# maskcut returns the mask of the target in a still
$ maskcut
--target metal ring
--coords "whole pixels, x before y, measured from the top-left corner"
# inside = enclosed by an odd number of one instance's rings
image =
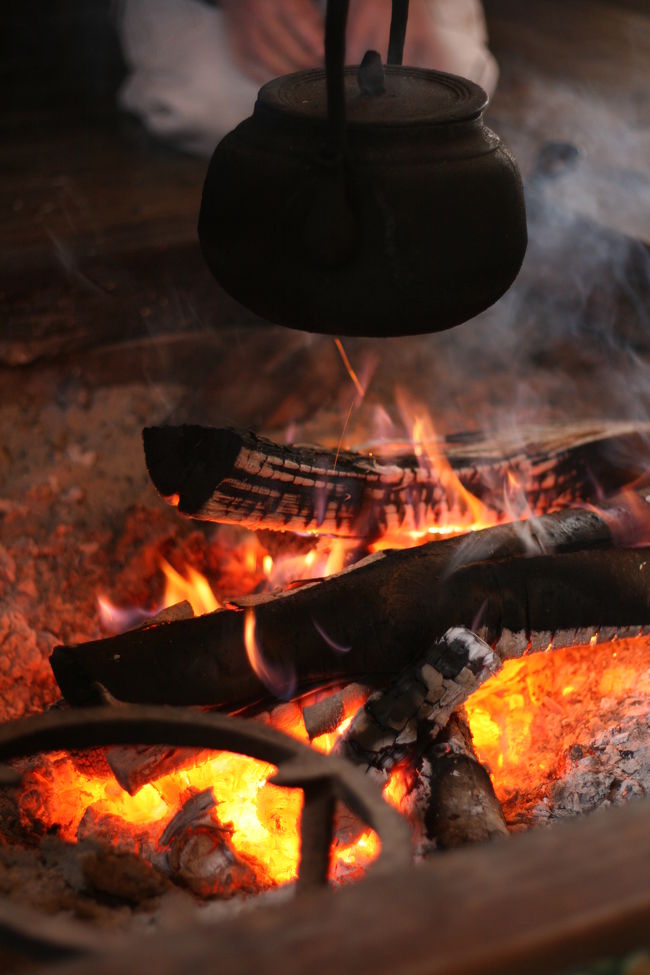
[[[339,799],[379,836],[381,847],[379,855],[367,872],[390,872],[411,863],[410,833],[405,820],[385,802],[375,784],[344,759],[316,751],[275,729],[253,721],[215,713],[204,713],[185,708],[119,703],[119,707],[100,707],[49,712],[7,723],[0,728],[0,761],[51,751],[74,750],[118,744],[158,744],[234,751],[278,766],[278,772],[268,781],[282,786],[303,788],[305,795],[301,833],[301,856],[297,889],[304,890],[325,883],[332,831],[334,799]],[[0,902],[0,940],[33,945],[41,955],[49,942],[47,931],[33,922],[41,915],[23,908],[13,910],[9,902]],[[94,942],[86,927],[67,922],[51,945],[51,954],[88,952],[93,949]],[[308,848],[312,843],[321,844],[319,849]]]

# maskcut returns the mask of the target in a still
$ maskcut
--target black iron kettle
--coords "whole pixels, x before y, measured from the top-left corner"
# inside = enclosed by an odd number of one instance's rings
[[[488,97],[479,86],[458,76],[401,65],[409,0],[394,0],[387,68],[382,67],[378,55],[369,51],[361,67],[344,67],[348,0],[329,0],[326,18],[326,70],[303,71],[276,79],[260,89],[253,115],[222,140],[212,157],[204,188],[199,223],[202,252],[214,277],[239,302],[272,322],[315,332],[346,335],[391,336],[444,330],[467,320],[494,303],[509,287],[521,266],[527,242],[524,198],[520,176],[512,154],[481,121]]]

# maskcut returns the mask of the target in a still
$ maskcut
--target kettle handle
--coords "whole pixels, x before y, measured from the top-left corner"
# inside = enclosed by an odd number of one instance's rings
[[[326,14],[325,37],[325,58],[327,93],[329,140],[329,152],[334,159],[340,159],[344,156],[346,144],[345,133],[345,123],[346,119],[344,75],[345,59],[345,36],[349,4],[349,0],[328,0]],[[392,9],[387,64],[402,65],[409,6],[409,0],[392,0]]]

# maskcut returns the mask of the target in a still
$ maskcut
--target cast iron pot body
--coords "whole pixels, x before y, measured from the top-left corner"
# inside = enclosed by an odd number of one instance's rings
[[[225,137],[217,147],[207,173],[199,221],[199,236],[204,258],[216,279],[235,299],[267,320],[307,331],[344,335],[387,336],[440,331],[470,319],[496,301],[509,287],[521,266],[527,243],[524,197],[518,168],[508,149],[481,119],[488,97],[476,84],[452,75],[416,68],[386,67],[384,94],[362,94],[357,83],[357,68],[345,68],[346,122],[344,153],[332,154],[328,147],[326,72],[310,70],[274,80],[260,90],[253,115]]]

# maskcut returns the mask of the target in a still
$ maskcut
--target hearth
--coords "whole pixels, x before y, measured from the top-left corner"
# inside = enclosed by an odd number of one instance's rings
[[[117,631],[92,642],[56,647],[50,661],[64,699],[46,714],[4,726],[0,757],[6,761],[3,833],[25,844],[66,843],[93,896],[139,907],[175,887],[205,902],[257,897],[298,879],[297,891],[331,881],[337,886],[441,855],[438,851],[483,842],[647,794],[649,770],[647,663],[650,636],[648,494],[638,485],[622,488],[638,475],[635,457],[646,431],[639,423],[538,430],[509,449],[474,435],[417,441],[418,422],[411,445],[376,445],[356,453],[279,445],[236,431],[190,427],[145,429],[144,446],[153,483],[172,505],[174,516],[232,522],[214,556],[210,579],[175,554],[139,562],[150,578],[126,577],[133,594],[130,605],[116,605],[108,592],[99,596],[105,629]],[[161,571],[167,578],[164,608],[138,599]],[[76,931],[58,950],[81,950]],[[230,723],[213,710],[239,714]],[[19,914],[5,922],[17,934]],[[237,596],[238,586],[258,591]]]
[[[412,332],[445,327],[493,301],[519,266],[524,243],[522,189],[514,168],[497,195],[479,191],[472,151],[501,145],[479,120],[483,102],[473,86],[391,65],[383,74],[376,56],[340,76],[349,96],[368,98],[372,125],[382,92],[431,82],[469,110],[432,117],[424,180],[402,179],[391,153],[417,161],[427,141],[393,129],[380,145],[329,124],[329,154],[311,158],[320,174],[285,207],[277,181],[267,195],[274,210],[245,205],[254,224],[264,209],[269,233],[224,234],[213,207],[242,208],[213,178],[204,197],[201,244],[219,281],[272,318],[325,334],[291,333],[258,320],[217,290],[201,264],[195,225],[205,165],[145,142],[143,133],[103,116],[91,138],[86,115],[69,130],[50,119],[36,150],[17,122],[12,173],[42,164],[30,187],[7,180],[12,227],[10,326],[0,340],[0,802],[0,968],[112,974],[151,965],[162,971],[399,971],[457,973],[543,971],[648,946],[650,856],[647,797],[650,786],[650,489],[647,482],[647,241],[642,236],[644,187],[636,171],[632,224],[607,166],[635,174],[634,135],[605,146],[608,115],[581,93],[578,106],[554,85],[559,60],[570,73],[609,0],[578,23],[574,59],[555,25],[549,34],[550,74],[541,80],[501,51],[504,99],[489,118],[515,149],[525,175],[531,244],[519,281],[497,307],[448,335],[414,338]],[[532,61],[551,9],[570,20],[581,1],[544,0],[533,32],[514,15],[517,43]],[[392,50],[395,61],[408,4],[396,2]],[[409,220],[382,224],[395,191]],[[268,122],[283,84],[268,91],[259,115]],[[294,171],[303,100],[284,172]],[[350,148],[370,161],[360,180],[346,154]],[[631,81],[612,117],[629,119]],[[375,343],[346,333],[402,335]],[[347,272],[358,255],[371,277]],[[629,78],[645,76],[631,57]],[[617,85],[628,59],[616,59]]]

